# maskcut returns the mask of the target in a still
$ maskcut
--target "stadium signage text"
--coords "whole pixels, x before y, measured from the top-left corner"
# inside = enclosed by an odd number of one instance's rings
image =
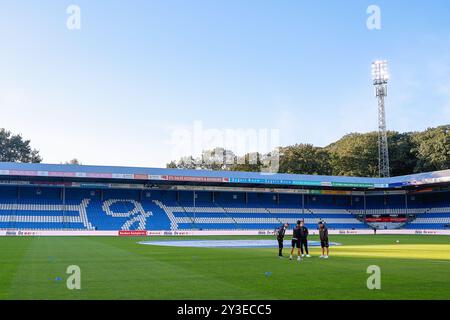
[[[119,232],[118,230],[118,235],[121,236],[147,236],[147,231],[145,230],[120,230]]]

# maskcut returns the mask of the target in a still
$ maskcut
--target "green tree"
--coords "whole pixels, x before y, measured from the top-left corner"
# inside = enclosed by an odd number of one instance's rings
[[[189,157],[184,157],[180,159],[177,161],[172,161],[168,164],[166,166],[167,168],[180,169],[197,169],[197,168],[195,160],[192,156],[187,156]]]
[[[200,161],[198,161],[198,165],[200,169],[215,170],[230,170],[230,167],[236,163],[236,157],[234,153],[230,150],[225,149],[220,147],[217,147],[211,150],[206,150],[202,153]]]
[[[177,161],[172,161],[166,165],[167,168],[190,169],[222,170],[230,170],[231,166],[236,163],[236,158],[235,154],[231,151],[223,148],[218,147],[211,150],[204,150],[200,156],[196,158],[189,156],[183,157]]]
[[[30,144],[30,140],[24,140],[21,135],[15,135],[8,131],[0,127],[0,161],[7,162],[27,162],[38,163],[42,161],[42,159],[39,155],[39,151],[31,148]]]
[[[379,175],[378,160],[378,132],[370,132],[365,134],[353,133],[345,136],[336,142],[327,147],[331,154],[331,164],[334,175],[365,176],[370,177],[375,177]],[[401,133],[391,131],[387,132],[390,164],[390,172],[392,176],[406,175],[412,173],[417,164],[417,160],[413,152],[414,144],[411,133]]]
[[[390,161],[391,175],[396,176],[405,175],[413,173],[417,164],[417,159],[413,152],[414,146],[411,133],[406,133],[388,132],[388,138]]]
[[[332,171],[332,175],[360,176],[374,177],[378,175],[378,136],[376,132],[365,133],[367,134],[353,133],[346,135],[336,142],[328,146],[327,149],[330,153]]]
[[[412,151],[417,159],[416,166],[414,170],[416,172],[423,172],[450,169],[450,125],[445,125],[439,127],[426,129],[426,131],[412,134],[412,140],[414,147]]]
[[[256,172],[260,172],[263,165],[262,160],[262,155],[256,152],[254,153],[248,153],[242,157],[236,157],[236,163],[230,166],[229,170],[235,171]]]
[[[172,160],[170,163],[166,164],[166,168],[177,169],[178,167],[178,165],[176,161]]]
[[[69,165],[82,165],[82,163],[76,158],[74,158],[69,161],[64,162],[64,164]]]
[[[268,163],[275,158],[279,159],[278,172],[284,173],[357,176],[368,177],[375,177],[379,175],[378,160],[378,132],[370,132],[368,133],[351,133],[324,148],[316,147],[310,144],[296,144],[291,146],[283,147],[266,154],[249,153],[241,157],[237,156],[231,151],[220,148],[216,148],[210,151],[206,151],[198,158],[188,157],[166,164],[170,168],[180,168],[222,170],[248,171],[259,172],[268,171],[273,172],[273,167]],[[392,131],[388,132],[388,141],[391,175],[395,176],[430,171],[450,169],[450,124],[435,128],[431,128],[423,132],[401,133]]]
[[[303,174],[311,174],[326,175],[331,174],[330,157],[328,150],[308,144],[294,144],[296,145],[281,148],[280,153],[280,162],[279,171],[280,173]]]

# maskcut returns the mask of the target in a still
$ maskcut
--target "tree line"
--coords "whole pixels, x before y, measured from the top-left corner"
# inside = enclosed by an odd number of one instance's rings
[[[298,144],[278,148],[267,154],[251,153],[239,156],[232,151],[219,147],[212,150],[206,150],[198,157],[188,156],[167,164],[167,168],[222,170],[258,172],[271,170],[275,158],[277,162],[276,171],[282,173],[321,175],[336,175],[374,177],[378,176],[378,133],[373,131],[368,133],[350,133],[325,147],[318,147],[311,144]],[[444,125],[419,132],[413,132],[401,133],[393,131],[388,131],[388,141],[391,175],[395,176],[448,169],[450,168],[450,125]],[[32,162],[37,163],[42,161],[39,151],[30,147],[30,140],[25,140],[22,136],[0,128],[0,162]],[[65,164],[81,164],[78,159],[73,159]]]
[[[350,133],[325,147],[318,147],[311,144],[297,144],[279,148],[268,154],[251,153],[241,156],[235,155],[232,150],[226,150],[220,147],[204,151],[201,156],[196,158],[192,156],[185,157],[167,164],[167,168],[198,169],[243,171],[259,172],[266,171],[268,164],[276,152],[278,159],[277,172],[282,173],[320,175],[326,175],[374,177],[378,176],[378,132],[369,132],[367,133]],[[394,131],[388,131],[388,141],[391,175],[395,176],[448,169],[450,168],[450,125],[445,125],[418,132],[401,133]]]

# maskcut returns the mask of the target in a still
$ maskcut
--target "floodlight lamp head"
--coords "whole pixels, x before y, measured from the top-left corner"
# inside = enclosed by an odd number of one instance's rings
[[[374,83],[374,85],[382,84],[386,84],[387,83],[389,79],[388,64],[387,60],[377,60],[372,63],[372,76]]]

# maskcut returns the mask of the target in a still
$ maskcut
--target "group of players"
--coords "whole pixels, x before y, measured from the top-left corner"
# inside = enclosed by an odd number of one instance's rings
[[[292,247],[289,259],[292,260],[295,248],[297,248],[298,252],[297,260],[301,261],[302,257],[311,257],[309,253],[308,246],[308,239],[307,239],[309,232],[307,228],[304,224],[304,221],[298,220],[296,225],[293,230],[292,243]],[[319,257],[326,259],[329,257],[329,249],[328,230],[324,222],[320,221],[318,224],[319,228],[319,233],[322,251],[322,255]],[[289,226],[290,225],[286,223],[277,229],[276,232],[279,248],[279,257],[283,257],[282,251],[283,249],[283,244],[285,233]]]

